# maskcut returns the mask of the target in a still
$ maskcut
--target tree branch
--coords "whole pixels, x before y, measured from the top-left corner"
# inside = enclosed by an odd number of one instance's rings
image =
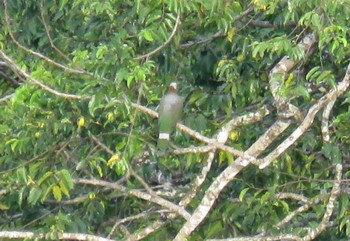
[[[326,208],[323,218],[319,225],[315,228],[311,229],[308,234],[301,240],[303,241],[307,241],[312,240],[320,234],[326,228],[333,211],[336,199],[340,192],[340,187],[342,171],[342,166],[341,164],[337,164],[335,169],[336,173],[335,178],[336,181],[333,186]]]
[[[16,231],[0,231],[0,238],[3,239],[46,239],[48,234],[44,233],[24,232]],[[102,237],[98,237],[98,236],[80,233],[57,233],[59,240],[76,240],[97,241],[114,241],[111,239],[107,239]]]
[[[276,106],[279,114],[283,119],[288,119],[292,117],[298,119],[302,119],[302,115],[298,108],[291,104],[290,104],[288,99],[281,94],[281,89],[286,75],[297,63],[288,56],[284,56],[274,68],[270,71],[269,75],[269,79],[270,89],[275,101]],[[311,54],[310,50],[312,49],[316,42],[316,36],[312,31],[302,39],[298,45],[303,49],[307,56]]]
[[[10,94],[4,97],[0,98],[0,103],[8,100],[15,95],[14,94],[13,92],[12,94]]]
[[[183,208],[168,201],[158,196],[154,196],[150,194],[134,189],[129,190],[125,187],[114,182],[115,183],[100,180],[96,179],[76,179],[73,181],[77,184],[82,184],[107,187],[113,189],[119,190],[125,193],[139,198],[147,201],[155,203],[170,210],[170,211],[178,213],[181,216],[186,219],[186,220],[190,218],[190,214]]]
[[[323,108],[328,104],[336,100],[337,97],[341,95],[346,91],[350,84],[350,64],[349,64],[345,75],[342,81],[337,85],[335,89],[331,90],[329,93],[324,96],[315,104],[309,109],[308,113],[301,124],[299,126],[293,133],[280,144],[277,148],[264,158],[259,166],[260,169],[263,169],[269,165],[272,161],[277,159],[281,154],[301,137],[311,125],[313,122],[316,114]]]
[[[211,35],[204,38],[200,38],[196,40],[187,42],[180,45],[180,48],[185,49],[192,47],[196,45],[203,44],[210,42],[218,38],[226,36],[225,32],[222,30],[220,30],[212,35]],[[234,22],[238,21],[246,16],[254,10],[254,4],[250,4],[246,10],[244,11],[233,20],[233,22]]]
[[[46,32],[47,37],[48,37],[51,47],[66,60],[69,62],[72,62],[61,50],[57,48],[52,39],[50,34],[49,27],[45,20],[44,13],[44,11],[43,0],[41,0],[40,3],[40,14],[42,21],[43,24]]]
[[[243,237],[232,238],[222,239],[209,239],[206,241],[280,241],[278,240],[288,241],[292,240],[301,241],[300,237],[290,234],[285,234],[285,235],[267,236],[261,236]]]
[[[325,142],[329,142],[330,141],[329,126],[329,117],[332,109],[335,103],[336,99],[334,99],[329,102],[324,109],[322,119],[322,127],[321,127],[323,139]]]
[[[76,95],[70,94],[66,94],[53,89],[45,85],[38,80],[34,78],[21,69],[15,62],[2,51],[0,49],[0,58],[1,58],[7,63],[9,68],[19,76],[23,79],[23,81],[29,84],[33,85],[38,86],[44,90],[57,96],[69,99],[75,99],[79,100],[83,98],[84,97]],[[30,80],[32,81],[27,81]]]
[[[5,21],[6,22],[9,34],[12,40],[16,45],[25,51],[46,61],[51,64],[56,66],[57,67],[64,69],[64,70],[72,73],[79,74],[87,75],[91,76],[91,74],[83,70],[74,69],[61,64],[39,53],[27,48],[16,40],[13,33],[11,29],[10,19],[8,13],[8,11],[7,0],[3,0],[4,5]]]
[[[219,194],[234,177],[246,166],[250,164],[250,161],[240,158],[238,158],[223,171],[212,183],[207,190],[199,205],[197,207],[193,213],[190,220],[187,221],[182,227],[173,241],[181,241],[187,238],[193,231],[203,220],[207,215],[215,202]],[[290,121],[286,120],[284,121],[278,120],[245,152],[251,156],[256,156],[260,154],[268,146],[290,125]]]

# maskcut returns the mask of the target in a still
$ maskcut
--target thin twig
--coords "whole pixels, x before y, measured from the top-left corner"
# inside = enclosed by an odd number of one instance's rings
[[[161,50],[167,45],[169,44],[172,39],[175,35],[178,28],[178,26],[180,22],[180,11],[179,9],[175,25],[171,34],[167,40],[160,46],[152,51],[146,54],[139,56],[135,57],[134,60],[138,60],[147,59]]]
[[[14,93],[13,93],[11,94],[10,94],[4,97],[0,98],[0,102],[3,102],[8,100],[14,96]]]
[[[74,179],[75,184],[83,184],[97,186],[101,186],[109,188],[118,190],[125,193],[139,198],[147,201],[155,203],[170,210],[170,211],[175,212],[181,216],[185,219],[188,220],[191,215],[183,208],[173,203],[158,196],[154,196],[136,189],[128,189],[125,187],[116,183],[117,182],[109,182],[96,179]]]
[[[107,237],[107,238],[111,238],[111,236],[115,231],[116,228],[121,224],[126,223],[124,222],[129,222],[138,219],[143,218],[150,215],[151,214],[161,213],[165,213],[169,211],[166,210],[160,210],[156,211],[147,211],[131,216],[125,218],[117,221],[112,228]]]
[[[320,233],[326,229],[328,223],[331,216],[333,212],[334,206],[336,199],[340,192],[340,187],[342,171],[342,166],[341,164],[337,164],[335,168],[336,173],[335,178],[336,182],[335,182],[331,191],[329,199],[326,208],[326,210],[322,219],[322,220],[316,228],[312,228],[308,233],[302,240],[303,241],[307,241],[314,240]]]
[[[192,47],[196,45],[203,44],[211,42],[216,39],[219,38],[226,36],[225,32],[222,30],[220,30],[215,33],[207,37],[198,39],[193,41],[189,41],[180,45],[180,48],[185,49]],[[234,22],[238,21],[246,16],[254,10],[254,4],[252,4],[248,6],[248,8],[235,18],[233,21]]]
[[[87,75],[91,76],[91,74],[83,70],[74,69],[61,64],[47,57],[40,53],[39,53],[27,48],[16,40],[13,33],[11,29],[10,20],[8,13],[8,11],[7,0],[3,0],[4,5],[5,21],[7,25],[9,34],[12,40],[13,41],[14,41],[16,45],[25,51],[46,61],[49,63],[54,65],[65,70],[66,71],[73,73]]]
[[[61,50],[57,48],[52,39],[50,34],[49,27],[46,22],[45,19],[44,14],[44,10],[43,1],[41,0],[40,3],[40,13],[43,24],[48,38],[50,43],[51,47],[60,54],[63,58],[69,62],[72,62]]]

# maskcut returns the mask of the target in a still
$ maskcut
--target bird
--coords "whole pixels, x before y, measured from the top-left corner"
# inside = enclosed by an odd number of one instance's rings
[[[182,113],[184,98],[178,95],[177,92],[178,86],[176,82],[172,82],[169,86],[166,94],[162,98],[160,102],[158,114],[159,114],[158,122],[159,134],[157,145],[158,150],[163,151],[167,150],[170,145],[170,135],[175,129],[177,122],[180,120]]]

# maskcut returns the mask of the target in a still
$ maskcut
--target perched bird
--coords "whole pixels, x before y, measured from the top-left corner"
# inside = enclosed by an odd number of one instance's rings
[[[158,121],[159,131],[159,136],[157,146],[160,151],[165,151],[170,144],[170,135],[174,130],[178,121],[181,117],[184,99],[177,94],[177,82],[172,82],[169,86],[168,91],[162,98],[160,102],[159,111],[159,117]]]

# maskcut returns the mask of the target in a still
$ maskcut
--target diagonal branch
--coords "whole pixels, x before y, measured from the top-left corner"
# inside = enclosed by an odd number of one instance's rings
[[[288,148],[300,138],[312,124],[317,113],[328,104],[336,100],[338,96],[342,95],[346,91],[350,84],[350,64],[349,64],[345,75],[342,82],[337,85],[335,89],[332,89],[329,93],[324,96],[315,104],[310,108],[306,116],[303,121],[295,131],[287,138],[273,151],[269,155],[264,158],[259,166],[262,169],[268,166],[271,162],[277,158]]]
[[[83,70],[75,69],[68,67],[57,62],[47,57],[40,53],[39,53],[27,48],[17,41],[11,29],[10,19],[8,13],[8,11],[7,0],[3,0],[5,17],[5,21],[7,25],[9,34],[12,40],[16,45],[25,51],[46,61],[51,64],[56,66],[57,67],[64,69],[64,70],[72,73],[79,74],[87,75],[91,76],[91,74]]]
[[[0,98],[0,103],[8,100],[13,96],[14,96],[14,93],[13,93],[11,94],[10,94],[4,97]]]
[[[118,190],[125,193],[139,198],[147,201],[155,203],[163,207],[165,207],[171,211],[177,213],[181,216],[187,220],[190,218],[190,214],[183,208],[173,203],[158,196],[154,196],[150,194],[146,193],[143,192],[136,189],[130,189],[130,190],[125,187],[114,182],[109,182],[96,179],[75,179],[74,182],[78,184],[82,184],[107,187],[109,188]]]
[[[46,33],[47,37],[48,37],[51,47],[58,53],[66,60],[69,62],[73,62],[58,48],[57,48],[52,39],[50,33],[49,27],[45,20],[44,13],[44,11],[43,0],[41,0],[40,3],[40,14]]]
[[[207,190],[199,205],[197,207],[193,213],[191,217],[182,227],[173,241],[180,241],[185,240],[204,219],[207,215],[214,204],[218,196],[228,183],[238,175],[244,167],[250,164],[250,161],[240,158],[238,158],[222,172],[220,174],[212,183]],[[278,119],[245,153],[252,156],[258,156],[268,146],[292,123],[288,120],[283,121]]]
[[[178,122],[176,127],[185,133],[199,140],[200,141],[207,143],[212,143],[214,140],[205,136],[204,136],[188,127]],[[153,110],[136,103],[132,103],[131,105],[135,108],[151,116],[151,117],[158,118],[158,114],[157,112]]]
[[[38,86],[44,90],[53,94],[57,96],[69,99],[75,99],[79,100],[83,98],[82,96],[75,95],[71,94],[67,94],[60,92],[45,85],[38,80],[34,78],[21,69],[15,62],[2,51],[0,49],[0,58],[1,58],[8,64],[9,68],[19,76],[27,83],[33,85]],[[27,81],[27,80],[31,80],[32,81]]]
[[[286,97],[280,91],[283,85],[284,80],[288,72],[298,64],[288,56],[284,56],[274,68],[270,71],[269,75],[269,79],[270,89],[275,101],[276,106],[279,114],[282,118],[288,119],[292,117],[298,119],[302,119],[302,115],[300,111],[296,106],[292,105]],[[312,49],[316,42],[316,37],[315,33],[311,32],[306,35],[300,42],[298,45],[304,50],[306,56],[312,55]]]
[[[340,187],[342,171],[342,166],[341,164],[337,164],[335,169],[336,173],[335,183],[334,183],[326,208],[323,218],[319,225],[315,228],[311,229],[308,233],[302,240],[303,241],[307,241],[314,240],[316,236],[317,236],[326,228],[330,218],[333,212],[334,206],[336,199],[340,192]]]

